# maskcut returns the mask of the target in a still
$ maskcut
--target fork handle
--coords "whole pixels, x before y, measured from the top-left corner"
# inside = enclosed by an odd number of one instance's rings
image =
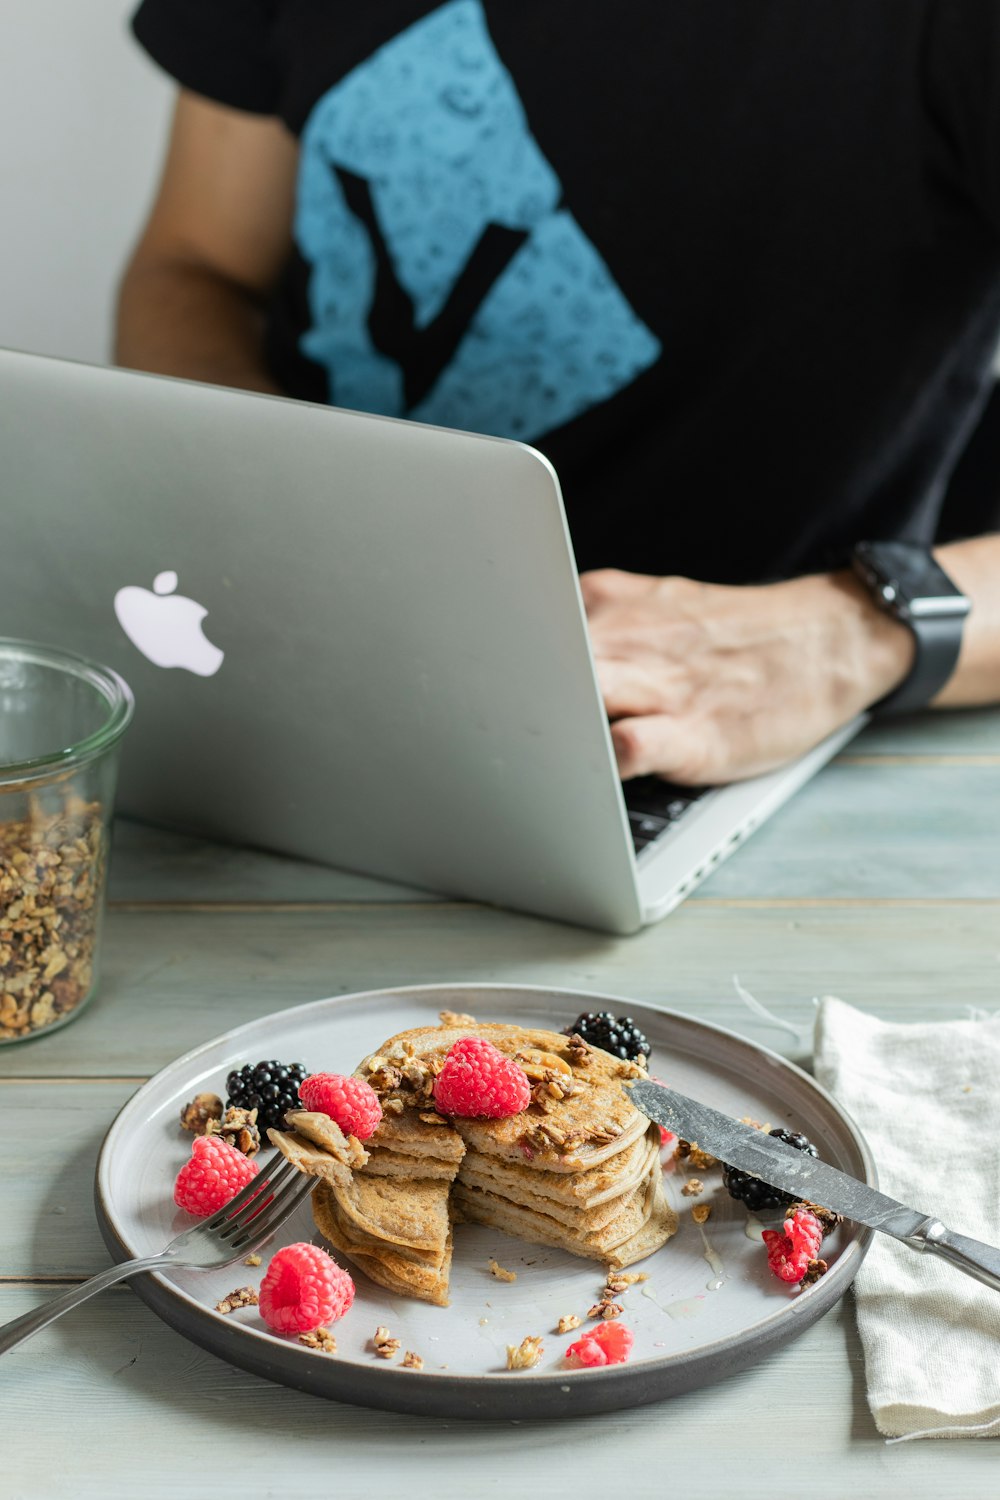
[[[112,1284],[145,1271],[176,1263],[174,1257],[161,1254],[154,1256],[131,1260],[111,1266],[102,1272],[49,1301],[38,1308],[0,1326],[0,1354],[12,1349],[57,1318]]]

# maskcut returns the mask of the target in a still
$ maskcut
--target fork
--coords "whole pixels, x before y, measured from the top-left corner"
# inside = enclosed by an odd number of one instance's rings
[[[276,1171],[273,1163],[283,1160],[277,1153],[267,1169],[261,1170],[223,1209],[175,1237],[156,1255],[132,1259],[113,1266],[32,1311],[0,1326],[0,1354],[7,1352],[62,1315],[110,1285],[143,1272],[171,1266],[209,1269],[225,1267],[253,1252],[283,1224],[316,1184],[286,1160]],[[258,1201],[264,1188],[268,1190],[263,1202]]]

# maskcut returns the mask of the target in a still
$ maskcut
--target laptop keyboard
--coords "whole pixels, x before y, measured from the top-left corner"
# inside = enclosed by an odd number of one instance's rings
[[[672,784],[654,776],[633,778],[622,784],[634,847],[637,854],[670,831],[684,815],[711,788],[705,787],[683,787]]]

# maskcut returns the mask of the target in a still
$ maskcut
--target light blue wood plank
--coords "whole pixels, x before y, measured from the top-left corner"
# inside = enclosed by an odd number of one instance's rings
[[[673,1494],[772,1500],[790,1474],[801,1475],[810,1500],[905,1495],[911,1500],[993,1500],[997,1492],[995,1446],[970,1440],[885,1447],[868,1415],[852,1310],[846,1304],[756,1369],[656,1406],[576,1420],[492,1424],[424,1419],[326,1403],[234,1371],[161,1324],[128,1290],[117,1290],[81,1308],[5,1358],[3,1500],[148,1500],[176,1500],[179,1494],[213,1495],[218,1500],[314,1494],[397,1496],[430,1486],[438,1500],[467,1500],[470,1495],[509,1496],[512,1492],[596,1500],[628,1491],[640,1498]],[[0,1286],[0,1320],[15,1316],[44,1299],[42,1290]]]
[[[96,1226],[93,1205],[93,1178],[100,1145],[116,1113],[138,1085],[133,1083],[41,1084],[25,1081],[0,1087],[0,1138],[4,1140],[3,1211],[0,1215],[0,1277],[37,1277],[49,1275],[92,1275],[111,1262]]]
[[[929,711],[919,714],[881,719],[870,725],[843,753],[849,756],[853,754],[919,755],[987,754],[1000,755],[1000,708],[987,708],[975,710]]]
[[[810,1024],[812,996],[829,992],[890,1018],[957,1016],[967,1004],[995,1009],[1000,988],[1000,903],[978,905],[723,907],[691,902],[655,927],[629,939],[608,939],[585,931],[474,907],[350,907],[327,911],[223,912],[112,912],[108,923],[104,988],[88,1012],[59,1032],[0,1050],[0,1077],[149,1074],[202,1041],[251,1019],[325,995],[414,983],[504,981],[556,986],[654,1001],[719,1022],[771,1044],[786,1045],[789,1039],[760,1025],[735,993],[733,973],[766,1005],[802,1027]]]
[[[1000,761],[995,765],[932,766],[895,763],[879,766],[834,763],[825,768],[701,886],[693,899],[735,897],[1000,898]]]
[[[213,843],[203,839],[120,819],[115,825],[108,893],[112,901],[183,901],[194,902],[266,901],[434,901],[428,893],[345,871],[260,851]]]

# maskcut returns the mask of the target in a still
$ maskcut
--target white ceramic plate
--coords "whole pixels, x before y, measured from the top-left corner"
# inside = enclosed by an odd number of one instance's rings
[[[682,1222],[678,1234],[639,1267],[650,1276],[620,1299],[636,1342],[628,1364],[598,1369],[568,1369],[561,1353],[577,1334],[559,1335],[553,1330],[564,1313],[585,1317],[604,1285],[603,1266],[477,1226],[457,1225],[450,1307],[442,1309],[390,1295],[350,1266],[358,1290],[352,1310],[335,1326],[338,1355],[326,1355],[270,1333],[253,1307],[223,1317],[213,1308],[233,1287],[258,1281],[262,1272],[237,1265],[218,1272],[175,1272],[139,1277],[131,1284],[158,1314],[186,1336],[232,1363],[276,1381],[335,1399],[394,1410],[465,1417],[537,1417],[608,1410],[660,1399],[759,1362],[776,1346],[792,1340],[838,1301],[856,1273],[872,1234],[848,1224],[823,1244],[830,1271],[810,1289],[792,1292],[767,1271],[765,1252],[743,1205],[730,1200],[716,1170],[701,1174],[706,1192],[695,1199],[680,1195],[684,1172],[667,1174],[667,1187]],[[876,1186],[874,1166],[862,1136],[836,1103],[810,1077],[773,1052],[693,1018],[611,996],[518,986],[427,986],[342,996],[278,1012],[207,1043],[157,1073],[124,1107],[106,1137],[98,1165],[95,1200],[103,1236],[116,1260],[155,1252],[192,1220],[172,1203],[173,1182],[192,1140],[177,1124],[181,1107],[200,1090],[224,1093],[229,1070],[268,1057],[303,1062],[310,1071],[348,1072],[389,1036],[413,1026],[435,1023],[439,1009],[469,1011],[477,1018],[561,1030],[583,1010],[606,1009],[635,1017],[652,1044],[651,1073],[725,1112],[802,1130],[815,1142],[823,1159]],[[370,1340],[380,1323],[426,1362],[419,1373],[375,1357]],[[543,1358],[533,1370],[507,1372],[506,1347],[528,1335],[543,1335]],[[319,1238],[307,1205],[281,1229],[280,1243]],[[518,1274],[515,1283],[499,1283],[489,1273],[490,1256]],[[711,1218],[702,1229],[690,1217],[693,1203],[711,1204]]]

